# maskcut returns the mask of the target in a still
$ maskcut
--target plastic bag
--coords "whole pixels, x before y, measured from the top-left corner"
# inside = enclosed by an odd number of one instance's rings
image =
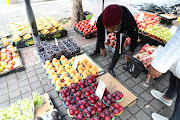
[[[132,77],[137,78],[144,69],[145,71],[145,68],[143,64],[138,60],[135,58],[131,56],[129,56],[131,60],[129,62],[122,64],[123,69],[128,71],[132,76]]]

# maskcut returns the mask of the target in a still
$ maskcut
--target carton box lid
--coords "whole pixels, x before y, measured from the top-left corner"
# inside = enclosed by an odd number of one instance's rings
[[[137,99],[137,97],[126,88],[111,75],[112,74],[107,73],[97,78],[98,81],[99,79],[103,81],[106,85],[107,90],[111,93],[116,92],[114,91],[118,90],[123,93],[124,97],[123,95],[123,102],[122,100],[119,104],[124,108],[127,108],[132,105],[136,103]]]
[[[42,117],[43,116],[54,109],[53,103],[52,102],[48,94],[49,93],[45,93],[42,95],[41,96],[43,100],[43,105],[39,108],[35,110],[35,117],[39,117],[37,116]]]

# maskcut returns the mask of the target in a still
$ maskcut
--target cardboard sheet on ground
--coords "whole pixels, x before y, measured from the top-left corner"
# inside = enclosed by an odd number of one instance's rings
[[[111,75],[108,73],[107,73],[103,75],[98,77],[97,80],[99,80],[99,79],[103,81],[106,85],[106,87],[110,93],[112,93],[116,91],[117,90],[118,90],[123,93],[124,97],[123,98],[123,102],[122,100],[119,104],[125,109],[129,107],[130,107],[130,106],[135,104],[137,100],[137,97],[126,88]]]
[[[103,69],[96,63],[85,53],[84,54],[78,55],[79,60],[81,61],[86,58],[91,64],[96,66],[98,70],[99,75],[103,74],[104,73],[104,69]]]
[[[48,94],[49,93],[43,93],[45,94],[41,95],[42,98],[44,103],[43,106],[42,106],[39,108],[35,110],[35,117],[39,117],[37,116],[42,117],[43,116],[54,109],[53,103],[52,102]]]

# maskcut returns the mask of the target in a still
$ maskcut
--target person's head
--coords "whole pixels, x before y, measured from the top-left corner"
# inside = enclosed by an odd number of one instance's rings
[[[108,32],[120,31],[118,30],[121,28],[122,18],[123,13],[122,8],[118,5],[108,5],[110,6],[106,7],[102,14],[102,21],[104,25],[105,29],[107,29]]]

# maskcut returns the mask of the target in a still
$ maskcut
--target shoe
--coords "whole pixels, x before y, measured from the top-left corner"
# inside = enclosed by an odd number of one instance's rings
[[[92,57],[96,55],[100,54],[100,51],[94,50],[93,52],[88,55],[91,57]]]
[[[114,70],[109,70],[109,73],[114,77],[116,77],[116,72],[115,74]]]
[[[164,93],[162,93],[156,90],[151,90],[151,92],[152,96],[153,96],[159,100],[161,101],[168,106],[171,106],[173,102],[173,100],[167,100],[163,97]]]
[[[168,118],[160,115],[156,113],[152,113],[152,116],[153,120],[168,120]]]

